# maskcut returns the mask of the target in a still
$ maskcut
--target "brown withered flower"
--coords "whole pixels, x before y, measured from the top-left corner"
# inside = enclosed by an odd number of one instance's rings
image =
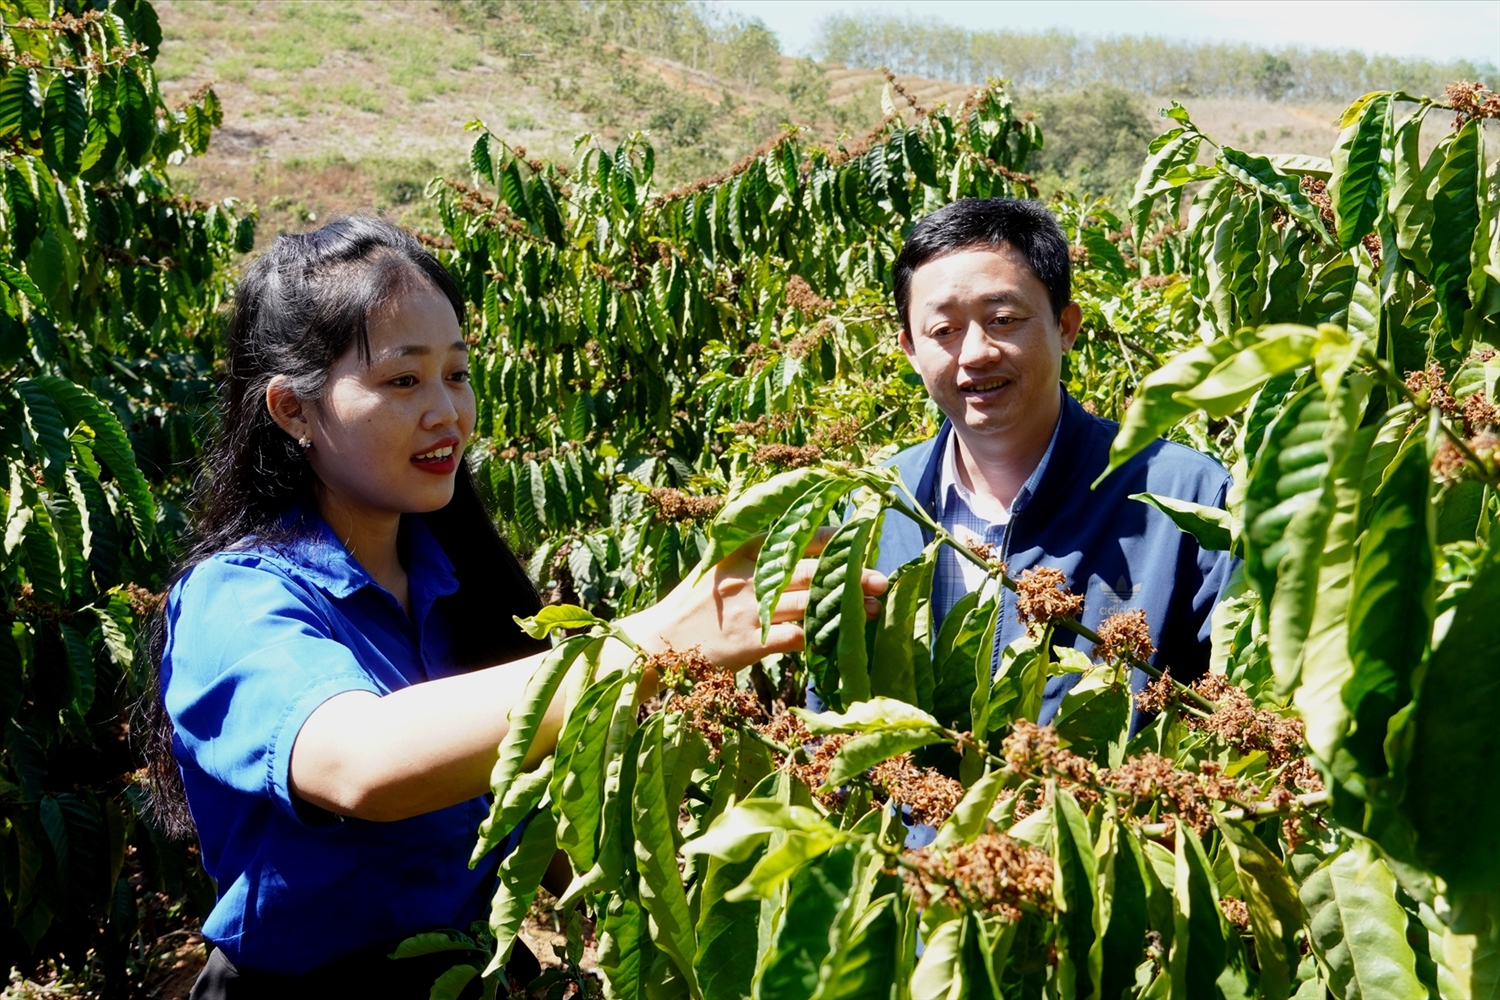
[[[758,447],[753,456],[754,463],[758,465],[771,465],[789,469],[805,467],[821,461],[823,454],[822,449],[816,445],[795,446],[784,444],[766,444]]]
[[[651,490],[645,501],[647,505],[655,509],[657,522],[676,522],[706,520],[716,515],[723,504],[723,498],[718,496],[691,496],[673,488],[659,487]]]
[[[1155,652],[1145,611],[1141,609],[1132,609],[1109,616],[1098,628],[1099,643],[1094,646],[1092,655],[1106,662],[1117,661],[1127,654],[1143,661],[1148,660]]]
[[[915,767],[908,752],[884,761],[872,768],[872,783],[884,792],[888,800],[907,806],[914,822],[937,826],[947,819],[964,795],[964,789],[961,783],[945,776],[933,769]]]
[[[1241,753],[1265,751],[1270,767],[1279,767],[1291,760],[1305,755],[1305,726],[1300,719],[1287,718],[1268,710],[1257,710],[1248,694],[1219,674],[1209,674],[1193,683],[1194,689],[1219,707],[1205,719],[1191,714],[1184,717],[1189,728],[1207,731]]]
[[[952,884],[970,902],[1011,919],[1019,919],[1022,905],[1046,905],[1050,896],[1053,874],[1052,860],[1046,852],[1020,843],[1003,834],[986,832],[970,844],[961,845],[941,854],[928,848],[906,853],[907,860],[918,870],[905,874],[920,903],[942,897]]]
[[[1017,608],[1020,619],[1029,625],[1040,625],[1062,618],[1076,618],[1083,610],[1083,596],[1074,594],[1065,587],[1067,576],[1062,570],[1050,567],[1038,567],[1023,571],[1017,580]]]

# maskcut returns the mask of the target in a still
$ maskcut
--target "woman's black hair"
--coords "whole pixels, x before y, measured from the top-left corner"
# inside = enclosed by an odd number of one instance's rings
[[[297,443],[273,421],[266,403],[266,388],[275,377],[287,376],[296,395],[306,401],[320,399],[331,366],[350,349],[369,359],[368,320],[386,301],[424,283],[446,295],[462,328],[466,305],[450,272],[411,235],[384,220],[350,216],[303,235],[281,235],[241,276],[228,329],[227,372],[222,384],[218,425],[202,460],[192,547],[173,580],[178,580],[204,559],[253,538],[263,544],[287,539],[308,526],[285,522],[288,510],[316,499],[318,481]],[[531,581],[498,532],[480,500],[467,465],[459,465],[452,501],[440,510],[418,515],[452,561],[460,589],[442,602],[454,663],[471,669],[514,659],[547,648],[521,631],[511,616],[534,614],[542,605]],[[137,710],[137,731],[143,738],[154,819],[163,832],[180,837],[194,832],[172,746],[172,728],[161,698],[160,668],[165,639],[164,610],[148,624],[147,637],[153,668]]]
[[[1039,201],[1005,198],[964,198],[942,208],[919,221],[912,229],[893,266],[894,296],[902,328],[909,330],[910,283],[916,270],[933,259],[970,249],[1008,245],[1018,251],[1047,290],[1056,319],[1071,301],[1071,264],[1067,239],[1052,213]]]

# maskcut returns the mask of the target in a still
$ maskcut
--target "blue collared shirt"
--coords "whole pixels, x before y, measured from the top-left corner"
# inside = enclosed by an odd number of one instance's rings
[[[489,810],[485,797],[396,822],[341,820],[294,798],[289,786],[289,761],[296,735],[310,714],[329,698],[352,690],[383,694],[460,671],[448,662],[444,611],[434,603],[459,587],[450,561],[417,517],[403,518],[400,544],[409,579],[411,615],[358,564],[322,519],[312,515],[307,531],[291,541],[222,551],[199,564],[173,588],[167,603],[168,633],[161,666],[164,702],[175,727],[174,744],[207,871],[217,882],[219,898],[203,930],[235,965],[268,972],[298,975],[363,949],[387,946],[415,932],[450,926],[465,927],[486,912],[499,852],[492,853],[475,871],[467,867],[477,827]]]
[[[1001,550],[1005,531],[1011,516],[1024,510],[1042,480],[1056,445],[1061,421],[1060,415],[1045,452],[1007,509],[994,510],[994,520],[986,517],[971,491],[963,486],[957,471],[957,433],[949,433],[934,490],[935,513],[939,523],[962,543],[981,542],[992,545],[998,559]],[[980,589],[987,579],[980,567],[960,555],[948,545],[939,550],[933,585],[933,629],[937,629],[958,600],[968,593]]]

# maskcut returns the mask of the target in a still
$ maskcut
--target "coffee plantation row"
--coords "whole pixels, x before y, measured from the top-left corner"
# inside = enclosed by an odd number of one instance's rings
[[[1131,738],[1129,674],[1152,654],[1130,615],[1084,629],[1068,583],[957,544],[879,461],[936,431],[940,418],[896,345],[890,266],[912,221],[958,197],[1035,194],[1024,168],[1043,135],[997,83],[957,107],[919,108],[892,79],[880,128],[860,142],[825,147],[791,128],[723,175],[662,192],[648,136],[608,145],[585,135],[567,164],[538,161],[476,121],[470,176],[432,182],[444,232],[429,237],[468,295],[479,420],[472,462],[508,534],[553,604],[528,626],[558,642],[511,719],[476,860],[534,811],[518,850],[505,859],[489,925],[412,938],[401,951],[473,950],[432,992],[451,997],[475,979],[502,993],[500,969],[554,852],[564,851],[576,878],[556,907],[570,942],[537,991],[599,988],[580,966],[585,913],[597,928],[603,989],[620,997],[1480,997],[1500,994],[1500,698],[1484,613],[1500,606],[1496,386],[1500,378],[1500,192],[1484,139],[1500,100],[1478,87],[1452,87],[1443,100],[1376,92],[1350,106],[1331,156],[1263,156],[1219,145],[1174,104],[1126,210],[1061,194],[1050,203],[1070,238],[1084,330],[1062,373],[1070,394],[1120,424],[1115,466],[1163,434],[1215,456],[1235,474],[1227,512],[1142,494],[1208,549],[1232,551],[1242,567],[1214,617],[1213,675],[1189,688],[1161,679],[1143,694],[1157,721]],[[3,253],[0,263],[0,433],[7,465],[0,643],[5,950],[12,965],[57,956],[122,988],[154,936],[212,900],[190,846],[164,841],[144,815],[126,723],[148,673],[134,638],[182,548],[187,493],[207,421],[234,258],[253,244],[253,214],[173,195],[167,165],[206,149],[221,114],[212,90],[168,107],[151,72],[161,32],[145,0],[83,6],[0,0]],[[616,617],[649,605],[691,573],[765,532],[754,587],[769,609],[819,526],[839,526],[819,558],[805,625],[811,648],[730,677],[686,649],[577,684],[556,756],[521,772],[539,715],[575,662],[592,663]],[[876,623],[858,629],[858,580],[888,510],[926,522],[936,541],[896,575]],[[992,582],[931,629],[930,581],[941,545],[979,564]],[[1015,590],[1033,625],[990,669],[1000,588]],[[1081,673],[1052,726],[1032,725],[1047,679]],[[938,827],[931,846],[908,851],[904,819]],[[635,689],[649,666],[667,687],[639,710]],[[810,681],[830,711],[798,709]],[[1444,137],[1423,156],[1422,128]]]

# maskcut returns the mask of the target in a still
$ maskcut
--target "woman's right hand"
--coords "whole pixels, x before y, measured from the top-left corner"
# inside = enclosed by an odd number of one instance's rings
[[[816,570],[817,558],[800,559],[772,614],[767,641],[761,642],[761,623],[753,580],[755,564],[763,540],[756,538],[701,575],[691,574],[656,606],[618,622],[646,652],[661,652],[670,646],[680,650],[696,646],[707,659],[724,668],[738,670],[768,655],[801,650],[805,640],[802,623],[808,600],[808,588]],[[866,568],[861,578],[867,618],[873,619],[880,611],[879,597],[887,591],[888,581],[884,575]],[[806,555],[816,557],[837,530],[829,527],[820,529]]]

